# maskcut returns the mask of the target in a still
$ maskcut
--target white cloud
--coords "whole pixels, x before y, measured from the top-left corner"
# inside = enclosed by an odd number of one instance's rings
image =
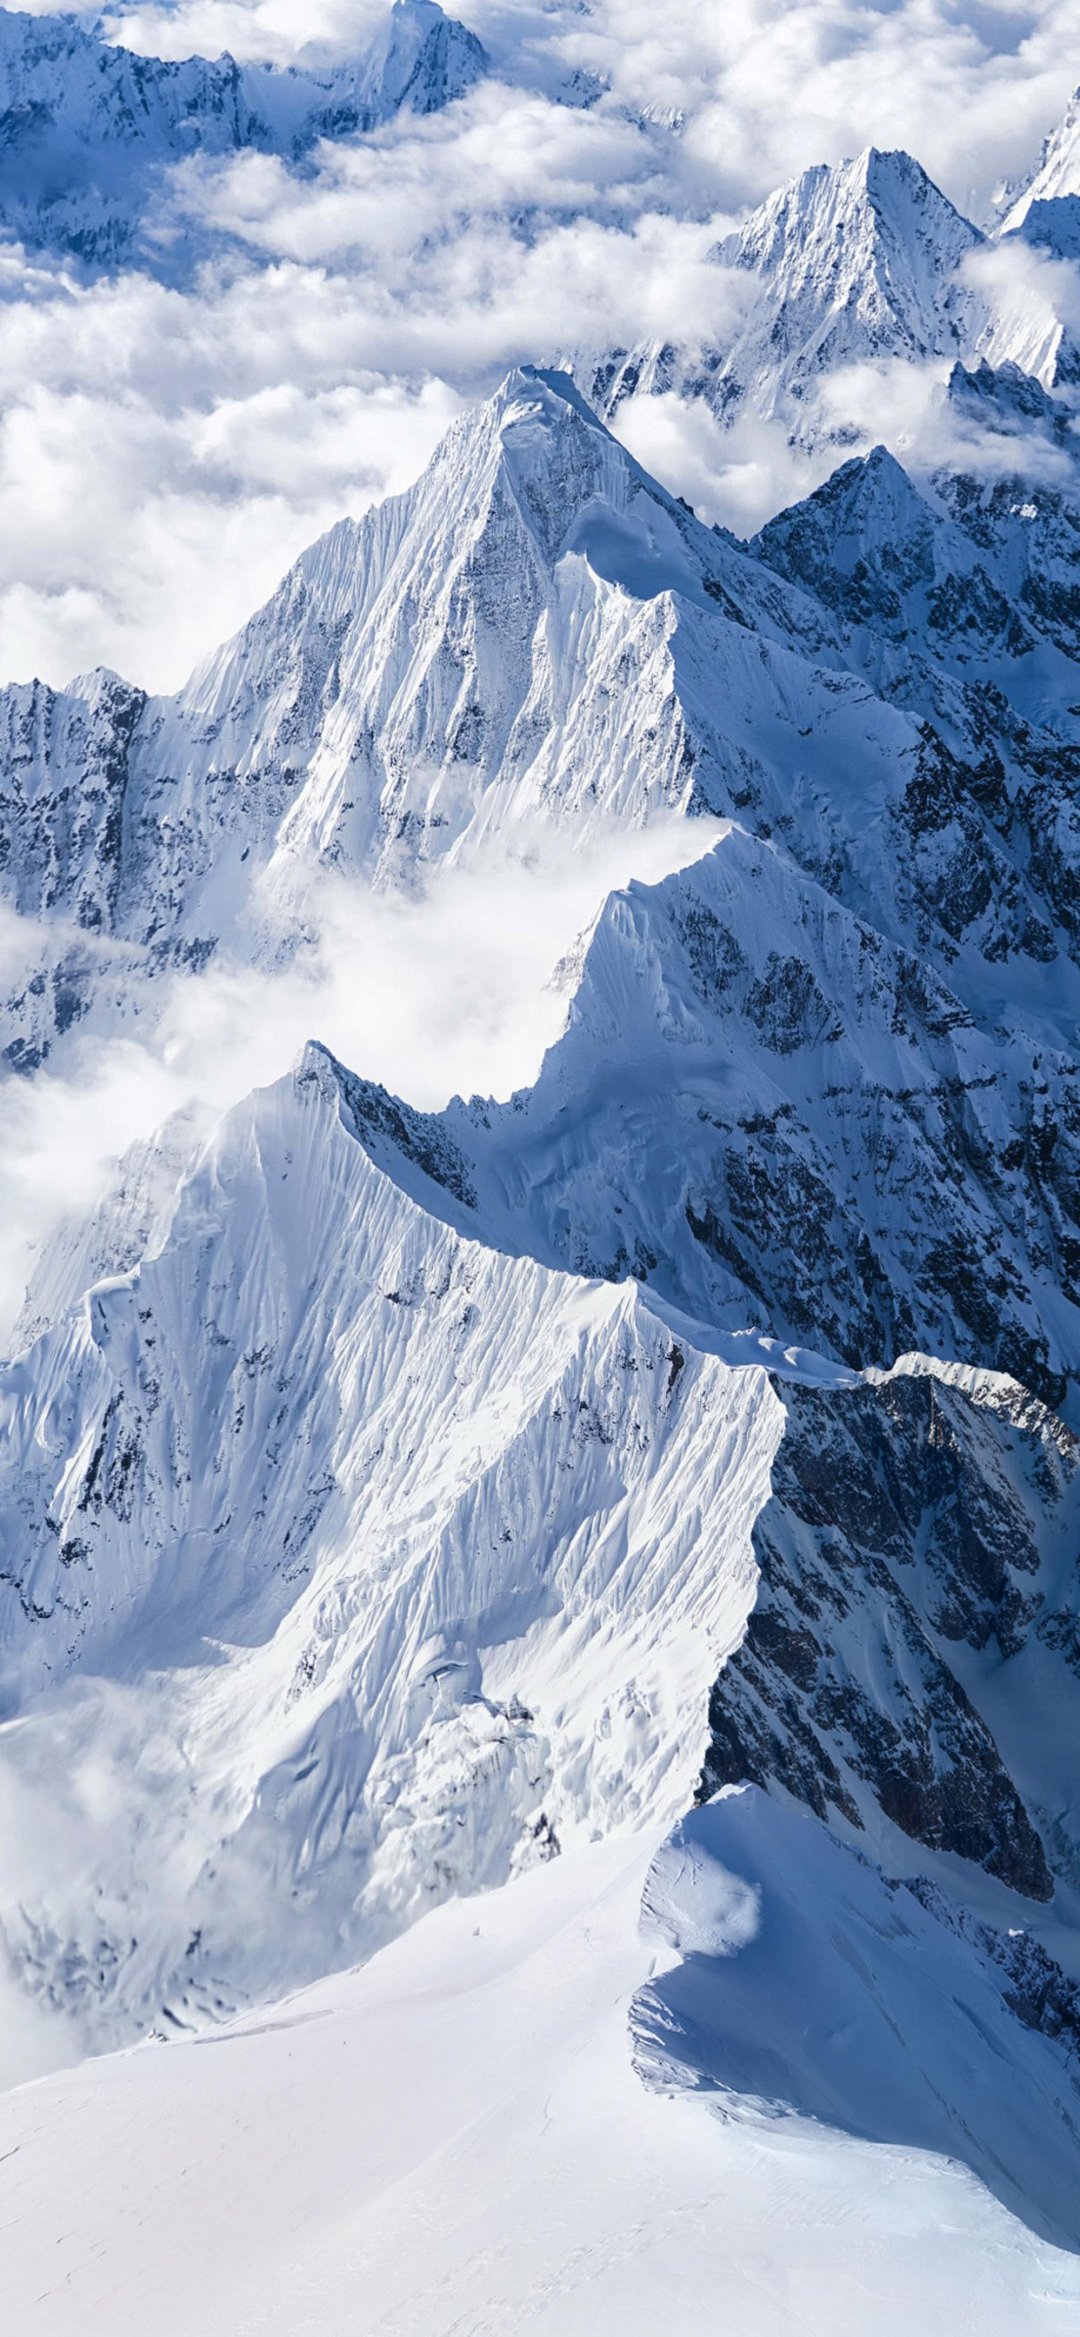
[[[686,165],[708,179],[714,202],[753,201],[811,161],[836,159],[870,142],[914,150],[958,203],[978,207],[986,202],[996,180],[1020,170],[1065,106],[1080,68],[1080,0],[864,0],[730,0],[725,7],[704,7],[694,0],[593,0],[586,10],[573,0],[531,6],[528,0],[463,0],[458,12],[484,39],[501,65],[550,60],[604,74],[622,103],[687,117]],[[118,7],[108,19],[114,36],[158,54],[215,53],[226,45],[238,55],[291,59],[313,40],[340,54],[354,53],[382,12],[371,0],[178,0],[177,6]]]
[[[63,390],[42,384],[0,409],[0,667],[8,680],[40,674],[57,684],[97,663],[108,664],[150,687],[175,688],[201,655],[242,623],[304,546],[343,514],[410,483],[461,402],[442,383],[430,382],[419,392],[358,373],[354,381],[329,389],[279,381],[168,412],[144,391]]]
[[[631,398],[619,408],[613,426],[616,434],[642,464],[674,491],[683,495],[703,520],[727,526],[742,537],[754,533],[774,512],[810,493],[835,467],[836,452],[823,449],[811,457],[790,444],[783,424],[746,412],[724,429],[704,401],[669,394]]]

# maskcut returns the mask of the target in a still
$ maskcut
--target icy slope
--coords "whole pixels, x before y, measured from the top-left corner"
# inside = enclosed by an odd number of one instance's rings
[[[1077,2259],[1034,2237],[957,2163],[899,2143],[876,2147],[806,2119],[710,2115],[709,2099],[645,2089],[629,2065],[626,2004],[646,1982],[657,1945],[638,1938],[638,1906],[650,1846],[633,1838],[554,1861],[481,1902],[444,1905],[368,1964],[210,2038],[103,2059],[0,2100],[6,2194],[5,2285],[15,2319],[47,2337],[171,2337],[234,2337],[238,2327],[277,2337],[314,2325],[327,2337],[519,2331],[521,2337],[596,2337],[597,2330],[695,2337],[723,2322],[750,2337],[859,2337],[948,2328],[969,2337],[1065,2337],[1080,2307]],[[1032,2067],[976,1972],[950,1965],[944,1941],[930,1966],[987,2019],[1009,2082]],[[902,1950],[864,1927],[850,1935],[873,1975]],[[714,2043],[727,1979],[745,1994],[738,1958],[716,1967],[707,2036]],[[870,1877],[843,1905],[849,1924],[876,1913]],[[782,1975],[801,2002],[822,1971],[802,1965]],[[935,2037],[957,2062],[956,2032],[931,1998]],[[825,1933],[809,1943],[824,1959],[837,1955]],[[1061,2129],[1053,2104],[1046,2102],[1046,2133]]]
[[[197,154],[225,155],[251,148],[297,159],[323,139],[373,130],[403,108],[426,114],[464,94],[487,70],[487,54],[475,36],[429,0],[396,0],[372,50],[355,63],[320,72],[236,63],[230,55],[172,63],[110,45],[73,15],[27,15],[0,10],[0,221],[26,244],[59,250],[99,268],[147,254],[140,234],[170,166]]]
[[[781,1412],[761,1369],[734,1370],[675,1341],[632,1285],[595,1287],[480,1247],[428,1216],[375,1166],[352,1128],[347,1085],[317,1049],[294,1077],[229,1116],[184,1187],[164,1247],[130,1276],[102,1284],[2,1375],[2,1461],[4,1784],[16,1814],[3,1867],[5,1945],[23,1986],[76,2018],[85,2043],[130,2037],[155,2021],[198,2022],[367,1952],[446,1892],[484,1888],[579,1837],[684,1807],[702,1752],[708,1682],[741,1633],[754,1591],[749,1532],[767,1493]]]
[[[1002,221],[1002,232],[1031,231],[1035,224],[1031,219],[1032,211],[1042,212],[1048,222],[1052,206],[1070,206],[1080,194],[1080,94],[1080,90],[1074,94],[1062,119],[1045,141],[1038,164],[1029,179],[1016,191]],[[1032,240],[1042,240],[1036,233]]]

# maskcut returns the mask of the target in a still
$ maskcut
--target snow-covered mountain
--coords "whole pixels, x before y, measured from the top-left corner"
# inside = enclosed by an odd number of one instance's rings
[[[767,199],[711,255],[716,267],[731,271],[735,322],[723,341],[702,340],[688,323],[685,338],[575,357],[575,371],[588,396],[610,419],[628,397],[669,393],[704,402],[725,427],[747,414],[780,426],[793,444],[808,452],[858,443],[864,424],[853,416],[844,380],[850,369],[907,366],[940,374],[949,362],[1018,365],[1049,388],[1075,382],[1079,362],[1072,325],[1076,299],[1050,276],[1001,279],[983,265],[993,254],[993,240],[959,213],[912,156],[869,148],[848,163],[814,166]],[[1070,264],[1080,253],[1071,195],[1017,204],[1000,231],[1044,245]]]
[[[736,829],[706,859],[652,887],[637,885],[607,902],[591,938],[564,1039],[550,1051],[536,1086],[503,1105],[475,1100],[435,1117],[401,1118],[370,1090],[366,1123],[384,1161],[419,1165],[433,1206],[475,1195],[475,1221],[502,1244],[614,1280],[630,1272],[686,1316],[733,1330],[748,1323],[857,1367],[894,1359],[912,1346],[1011,1371],[1053,1403],[1074,1406],[1080,1347],[1074,1051],[1034,1041],[1032,1022],[976,1018],[913,951],[896,948],[795,867],[783,852]]]
[[[1062,118],[1045,140],[1038,162],[1028,178],[1008,188],[1000,229],[1006,234],[1019,232],[1034,243],[1045,243],[1069,256],[1076,256],[1076,222],[1080,214],[1080,90],[1074,94]]]
[[[799,432],[799,414],[825,376],[843,366],[880,357],[915,359],[957,357],[974,347],[985,324],[985,311],[960,276],[963,261],[983,242],[979,231],[959,214],[908,154],[867,149],[852,161],[836,166],[816,165],[770,197],[713,254],[716,264],[745,275],[744,314],[730,342],[717,349],[658,347],[609,359],[592,373],[592,393],[609,413],[626,395],[672,389],[705,397],[723,419],[744,408],[770,417],[779,414]],[[806,426],[814,434],[822,427],[815,412]]]
[[[26,962],[6,998],[8,1061],[30,1069],[77,1019],[84,1030],[148,992],[142,977],[235,949],[280,948],[314,869],[356,872],[381,884],[413,884],[426,864],[525,838],[535,822],[585,840],[617,820],[639,828],[659,816],[717,814],[779,840],[801,867],[896,944],[925,951],[974,1014],[1003,954],[1024,959],[1024,993],[1051,1022],[1073,1013],[1058,933],[1068,919],[1077,839],[1069,776],[1080,698],[1071,643],[1076,540],[1071,498],[1001,485],[992,501],[961,480],[948,489],[955,525],[947,535],[913,486],[881,459],[862,470],[867,544],[858,558],[889,562],[900,497],[916,573],[927,528],[938,529],[945,582],[917,604],[919,652],[895,646],[887,613],[856,628],[820,548],[796,580],[793,551],[851,489],[850,473],[750,549],[701,523],[632,461],[562,376],[524,370],[453,426],[417,486],[356,522],[344,521],[302,558],[264,609],[171,700],[149,700],[102,673],[58,693],[31,684],[0,693],[2,890],[26,925]],[[1024,546],[1043,542],[1038,582]]]
[[[302,558],[264,609],[171,700],[148,700],[101,673],[59,694],[36,684],[1,693],[4,888],[12,907],[59,930],[42,952],[36,935],[22,986],[9,990],[9,1059],[30,1066],[109,984],[132,991],[130,944],[145,970],[200,961],[242,932],[258,890],[288,922],[290,898],[312,863],[407,883],[424,862],[469,851],[530,821],[571,823],[581,837],[616,817],[637,826],[674,809],[707,809],[738,790],[761,686],[755,642],[764,646],[782,740],[795,737],[792,703],[810,685],[804,652],[830,651],[833,621],[728,539],[711,533],[631,461],[562,377],[523,372],[452,428],[417,486],[356,522],[344,521]],[[728,643],[743,703],[717,702],[706,677]],[[120,976],[102,943],[123,942]]]
[[[165,981],[303,952],[320,881],[340,875],[420,900],[431,868],[680,818],[711,844],[672,877],[612,893],[563,970],[568,1021],[531,1088],[424,1113],[312,1043],[291,1075],[236,1106],[212,1131],[182,1114],[38,1264],[18,1355],[0,1371],[1,1939],[16,1989],[93,2049],[209,2026],[391,1945],[433,1907],[513,1881],[538,1908],[560,1859],[638,1859],[656,1964],[619,1980],[645,2085],[820,2120],[872,2141],[958,2155],[1051,2243],[1074,2245],[1080,1799],[1076,1790],[1080,1319],[1078,491],[1068,402],[1015,363],[963,362],[982,330],[962,264],[982,241],[905,157],[869,155],[766,204],[720,261],[752,279],[744,338],[704,388],[784,419],[826,370],[889,354],[938,364],[957,462],[911,474],[883,447],[858,456],[747,544],[703,524],[623,449],[566,376],[524,367],[455,424],[415,487],[324,537],[176,697],[152,699],[108,673],[0,693],[0,891],[26,959],[4,1002],[9,1078],[153,1015]]]
[[[174,63],[136,54],[106,41],[74,15],[30,15],[0,10],[0,225],[29,246],[59,250],[95,267],[116,265],[144,252],[141,240],[167,169],[195,155],[228,155],[251,149],[298,161],[321,140],[371,132],[403,110],[428,114],[462,96],[488,69],[487,53],[475,35],[430,0],[393,0],[385,25],[369,50],[353,63],[319,70],[237,63],[229,54]]]
[[[1049,1938],[1069,1920],[1080,1820],[1068,1783],[1074,1668],[1076,1453],[1072,1437],[1016,1384],[929,1363],[859,1380],[759,1338],[709,1335],[632,1281],[584,1282],[469,1236],[477,1195],[445,1131],[414,1129],[400,1179],[387,1172],[392,1108],[311,1049],[292,1078],[237,1110],[208,1143],[151,1254],[128,1275],[104,1280],[4,1373],[5,1770],[17,1814],[4,1918],[8,1956],[23,1985],[101,2045],[153,2023],[196,2024],[375,1947],[446,1892],[488,1886],[580,1839],[678,1814],[699,1766],[710,1682],[709,1786],[747,1773],[778,1797],[806,1801],[895,1873],[921,1875],[1003,1931],[1051,1901]],[[109,1776],[97,1821],[86,1798],[91,1774]],[[149,1834],[171,1846],[148,1867],[139,1846]],[[1032,1699],[1056,1724],[1032,1739]],[[595,1085],[620,1074],[600,1055]]]
[[[480,1246],[421,1208],[370,1159],[353,1118],[351,1081],[315,1049],[295,1075],[228,1118],[185,1185],[156,1259],[98,1287],[8,1371],[3,1384],[3,1758],[16,1797],[36,1802],[47,1776],[63,1858],[27,1875],[2,1912],[8,1957],[29,1991],[79,2017],[85,2039],[101,2044],[167,2019],[185,2026],[369,1951],[447,1892],[493,1884],[572,1841],[683,1807],[700,1755],[707,1681],[741,1635],[754,1587],[749,1532],[764,1501],[782,1415],[764,1374],[679,1345],[633,1284],[598,1286]],[[96,1826],[79,1820],[84,1761],[122,1769],[133,1735],[148,1742],[144,1781]],[[148,1827],[171,1847],[148,1868],[139,1851]]]
[[[157,971],[197,967],[222,949],[276,948],[313,865],[409,884],[427,863],[549,824],[584,841],[603,823],[707,812],[738,824],[714,858],[603,913],[567,1033],[527,1105],[452,1114],[447,1124],[484,1198],[476,1230],[579,1272],[644,1271],[672,1303],[711,1322],[749,1320],[861,1366],[919,1347],[1010,1370],[1058,1404],[1077,1368],[1076,875],[1075,505],[1059,487],[1023,505],[1014,484],[943,479],[923,494],[884,451],[849,465],[748,549],[700,524],[632,462],[561,377],[522,373],[454,427],[416,489],[316,545],[247,628],[172,701],[145,701],[102,675],[65,700],[37,690],[7,692],[6,868],[11,904],[30,920],[37,969],[9,999],[9,1061],[27,1069],[71,1027],[107,1027]],[[1021,412],[1044,393],[984,368],[957,392]],[[607,1115],[592,1103],[597,1059],[614,1051],[626,1068]],[[586,1134],[569,1150],[562,1133],[568,1107]],[[629,1085],[639,1094],[632,1146],[624,1128]],[[678,1177],[671,1178],[671,1110],[680,1126]]]

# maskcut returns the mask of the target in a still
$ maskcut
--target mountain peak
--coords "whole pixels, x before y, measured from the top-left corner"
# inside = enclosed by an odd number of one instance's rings
[[[395,0],[387,20],[368,53],[360,76],[364,93],[381,119],[406,109],[421,114],[429,114],[456,100],[487,74],[490,61],[484,45],[472,31],[456,19],[447,16],[436,0]]]
[[[956,357],[973,344],[981,314],[974,295],[958,276],[963,262],[984,240],[908,153],[869,148],[841,163],[813,165],[769,197],[714,249],[715,261],[757,280],[730,344],[698,361],[695,385],[726,419],[741,405],[796,421],[795,437],[815,443],[836,427],[815,413],[814,387],[823,374],[870,359]],[[653,366],[637,362],[633,386],[673,387]]]
[[[718,256],[732,264],[765,271],[792,263],[798,239],[809,238],[808,265],[813,267],[824,244],[836,244],[859,218],[886,235],[932,240],[944,259],[955,263],[982,240],[979,230],[963,218],[910,153],[867,147],[855,157],[836,164],[815,164],[767,198],[719,248]]]
[[[1026,182],[1017,189],[1015,180],[1012,185],[1013,199],[1002,222],[1002,234],[1014,233],[1024,227],[1033,206],[1053,204],[1064,198],[1080,195],[1080,91],[1079,87],[1073,94],[1061,120],[1045,139],[1038,163]]]

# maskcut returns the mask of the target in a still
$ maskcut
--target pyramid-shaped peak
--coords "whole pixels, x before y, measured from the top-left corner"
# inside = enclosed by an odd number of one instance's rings
[[[880,234],[924,243],[928,235],[954,263],[982,240],[979,231],[956,210],[914,157],[902,150],[883,151],[871,146],[846,162],[813,165],[768,198],[722,248],[722,257],[765,270],[797,255],[796,245],[809,239],[808,259],[820,243],[848,245],[853,228],[874,237]]]
[[[917,200],[935,202],[950,210],[954,208],[917,159],[904,149],[880,149],[870,144],[847,167],[864,182],[871,199],[886,200],[914,195]]]
[[[778,513],[754,540],[752,547],[763,559],[790,573],[790,548],[796,541],[804,546],[816,534],[834,546],[842,539],[852,539],[859,556],[872,557],[881,542],[906,535],[913,526],[932,518],[928,505],[904,468],[884,445],[880,445],[842,464],[804,500]]]
[[[561,408],[568,408],[595,428],[603,430],[604,426],[585,399],[568,371],[524,363],[510,369],[497,389],[491,402],[499,411],[508,411],[525,403],[554,419],[559,418]]]
[[[396,0],[369,52],[365,75],[369,95],[380,112],[396,112],[406,106],[419,113],[431,113],[461,96],[488,72],[490,60],[484,45],[468,27],[445,13],[435,0]]]
[[[809,381],[839,366],[872,358],[954,356],[972,344],[982,320],[972,289],[960,274],[964,261],[983,240],[909,154],[869,148],[845,162],[815,165],[767,199],[716,252],[717,260],[755,275],[760,290],[729,361],[732,372],[761,410],[770,411],[791,394],[805,402]]]
[[[818,492],[823,499],[832,496],[837,499],[845,493],[867,503],[872,502],[880,506],[884,501],[909,503],[921,500],[910,476],[888,447],[879,442],[864,454],[840,466]]]

